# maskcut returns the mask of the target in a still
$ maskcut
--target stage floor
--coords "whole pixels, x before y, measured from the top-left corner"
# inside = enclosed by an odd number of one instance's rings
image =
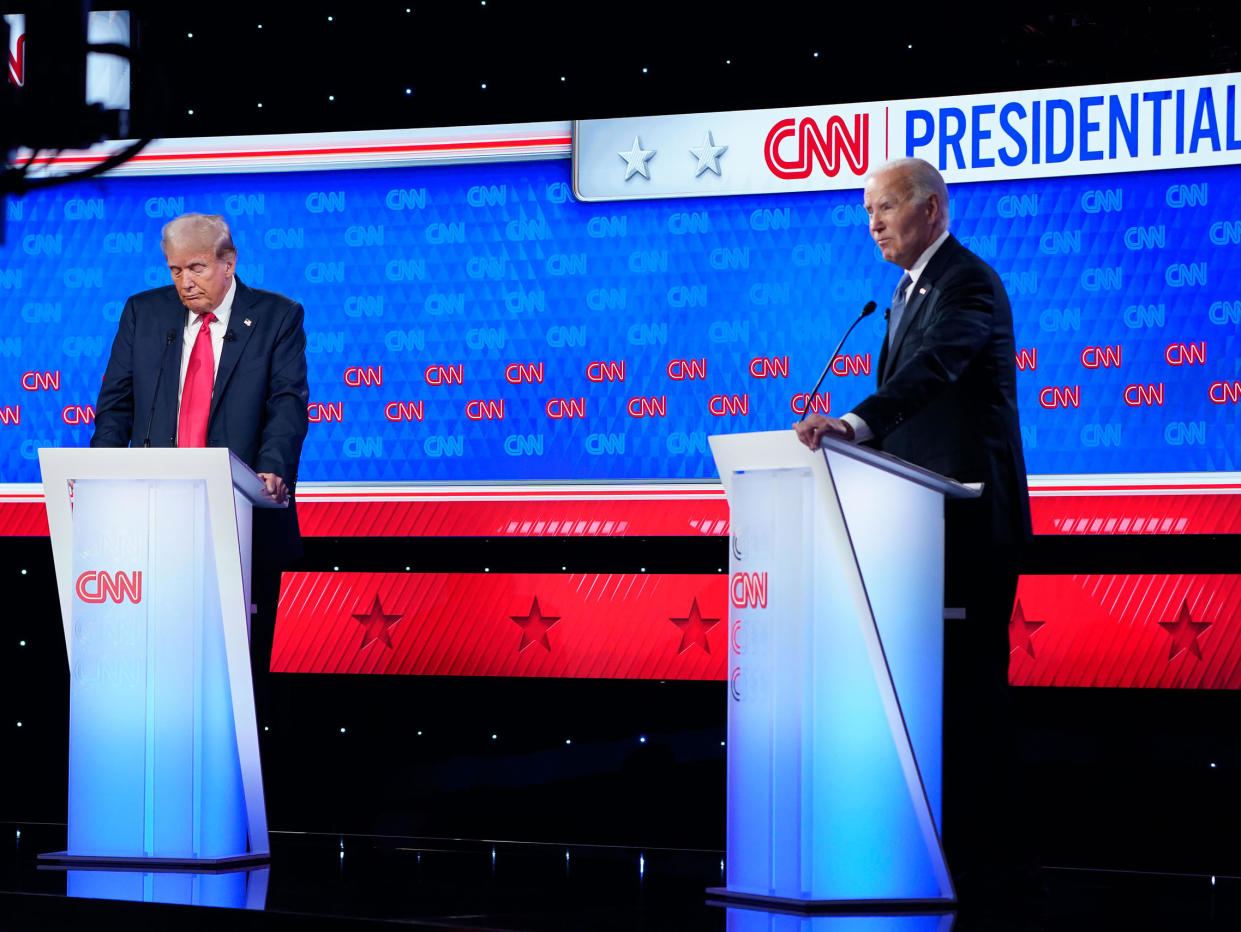
[[[272,833],[272,863],[266,868],[198,875],[46,868],[38,865],[37,854],[65,848],[65,826],[0,823],[12,843],[0,869],[0,929],[117,928],[309,929],[398,924],[409,927],[556,932],[563,930],[654,930],[763,932],[944,932],[948,930],[1153,928],[1235,928],[1241,925],[1241,878],[1050,869],[1045,870],[1045,895],[1023,904],[963,903],[955,913],[874,918],[859,916],[802,918],[710,904],[704,888],[723,884],[722,852],[523,843],[503,841]]]

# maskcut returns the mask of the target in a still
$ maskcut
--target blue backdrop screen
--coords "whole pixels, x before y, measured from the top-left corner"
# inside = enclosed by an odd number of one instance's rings
[[[94,403],[121,308],[128,294],[168,283],[159,248],[160,227],[173,215],[189,210],[224,214],[234,230],[243,282],[290,295],[305,305],[312,404],[300,478],[319,481],[711,479],[707,434],[788,427],[839,336],[869,299],[885,308],[900,272],[880,260],[868,234],[859,191],[583,205],[571,197],[568,160],[462,166],[106,179],[37,192],[7,203],[6,243],[0,250],[0,297],[8,324],[0,342],[0,451],[6,482],[38,482],[37,447],[88,443]],[[1241,167],[957,185],[950,193],[953,232],[1001,272],[1015,311],[1022,429],[1031,474],[1236,470],[1241,286]],[[872,390],[884,321],[877,313],[856,330],[814,405],[841,414]]]

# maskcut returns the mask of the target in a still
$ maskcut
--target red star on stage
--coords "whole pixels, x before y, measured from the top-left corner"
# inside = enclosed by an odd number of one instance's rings
[[[669,619],[682,630],[682,638],[677,654],[683,653],[696,643],[700,644],[706,653],[711,653],[706,634],[721,620],[717,618],[702,618],[696,597],[694,597],[688,617]]]
[[[1202,654],[1197,639],[1211,624],[1206,622],[1195,622],[1191,618],[1187,604],[1187,600],[1183,600],[1177,621],[1158,622],[1160,626],[1168,632],[1172,639],[1169,651],[1169,661],[1187,649],[1198,659],[1202,660]]]
[[[363,649],[376,640],[381,640],[387,647],[392,648],[390,628],[400,621],[403,616],[399,614],[390,615],[384,613],[379,596],[375,595],[370,612],[353,613],[352,617],[363,625],[364,631],[362,644],[359,649]]]
[[[1020,599],[1018,599],[1009,623],[1010,655],[1018,649],[1024,649],[1032,659],[1036,657],[1032,642],[1032,635],[1044,625],[1044,621],[1032,621],[1025,618]]]
[[[510,616],[510,618],[522,628],[522,636],[518,651],[519,653],[534,643],[541,643],[550,653],[551,647],[547,632],[552,627],[559,622],[560,616],[546,616],[542,615],[536,595],[533,599],[531,610],[526,616]]]

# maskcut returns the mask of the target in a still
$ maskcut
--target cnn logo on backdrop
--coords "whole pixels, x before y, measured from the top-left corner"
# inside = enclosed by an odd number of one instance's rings
[[[821,126],[812,118],[787,118],[779,121],[768,132],[764,147],[764,156],[769,170],[779,178],[791,180],[809,178],[816,164],[825,176],[834,178],[846,164],[854,176],[866,175],[869,164],[869,113],[854,114],[852,132],[842,117],[833,115]]]

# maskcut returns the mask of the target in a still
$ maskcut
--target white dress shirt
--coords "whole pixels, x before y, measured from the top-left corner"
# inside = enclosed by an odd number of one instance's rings
[[[225,335],[228,329],[232,305],[236,290],[236,279],[234,278],[220,306],[213,311],[217,318],[209,325],[214,361],[213,378],[218,371]],[[199,313],[187,309],[183,338],[183,346],[178,389],[178,413],[191,353],[200,328]]]
[[[912,282],[906,287],[905,300],[907,304],[920,277],[931,259],[948,237],[949,233],[946,228],[921,254],[910,269],[905,270]],[[847,412],[840,417],[854,429],[854,442],[864,442],[873,438],[874,434],[866,423],[862,419],[852,412]]]

